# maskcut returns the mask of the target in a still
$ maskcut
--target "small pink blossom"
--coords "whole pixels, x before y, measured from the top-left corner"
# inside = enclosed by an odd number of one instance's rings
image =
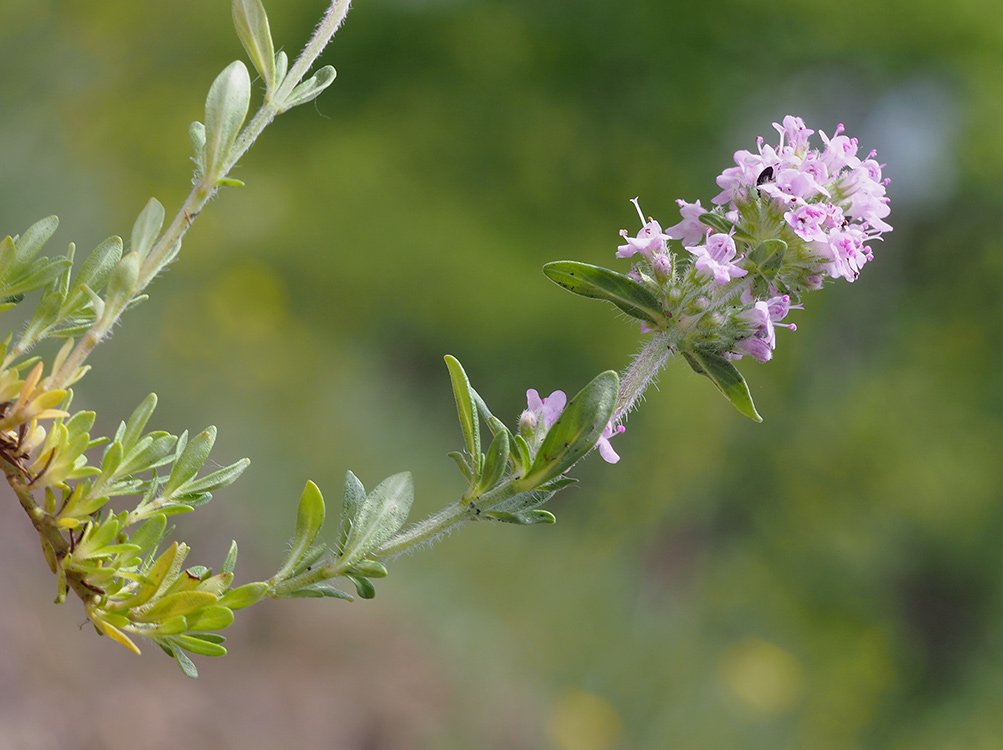
[[[620,460],[620,456],[614,450],[610,442],[611,438],[623,433],[627,429],[622,425],[613,426],[611,421],[604,429],[597,442],[596,445],[602,459],[611,464],[615,464]]]
[[[632,201],[641,219],[642,226],[635,237],[630,237],[625,229],[620,231],[620,235],[626,240],[625,244],[618,246],[615,257],[622,258],[628,258],[640,254],[651,261],[657,253],[667,253],[668,249],[666,243],[670,236],[663,232],[661,225],[651,217],[646,220],[636,197]]]
[[[735,263],[737,252],[736,246],[731,235],[722,233],[709,234],[704,245],[692,246],[686,246],[686,250],[696,256],[694,264],[698,271],[712,276],[716,284],[721,285],[729,283],[732,279],[745,276],[748,272]]]
[[[818,204],[804,204],[785,213],[784,218],[798,236],[807,241],[824,241],[827,235],[822,226],[829,217],[829,212],[825,210],[825,207]]]
[[[681,240],[684,245],[698,243],[705,234],[707,227],[701,222],[699,217],[708,211],[701,206],[699,199],[694,203],[688,203],[680,198],[677,202],[683,220],[665,230],[666,235],[672,239]]]
[[[558,390],[553,392],[545,398],[541,398],[537,390],[532,388],[527,390],[527,408],[520,418],[520,426],[524,421],[532,423],[530,430],[535,429],[539,419],[542,418],[545,429],[549,430],[563,411],[567,402],[567,395],[562,391]]]

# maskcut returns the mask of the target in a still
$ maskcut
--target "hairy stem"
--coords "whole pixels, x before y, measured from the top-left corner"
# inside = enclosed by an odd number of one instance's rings
[[[271,93],[240,134],[218,174],[206,175],[195,185],[168,227],[150,251],[141,267],[133,297],[139,296],[171,259],[196,218],[218,191],[219,183],[246,153],[265,129],[283,109],[281,103],[304,77],[343,22],[349,10],[351,0],[333,0],[314,33],[276,91]],[[57,389],[65,386],[100,342],[107,336],[125,309],[125,305],[120,309],[98,320],[77,343],[58,371],[49,378],[49,389]]]
[[[620,388],[612,419],[613,425],[622,423],[630,411],[635,408],[644,392],[664,367],[674,350],[668,335],[664,333],[656,333],[634,358],[630,365],[625,369],[620,378]]]

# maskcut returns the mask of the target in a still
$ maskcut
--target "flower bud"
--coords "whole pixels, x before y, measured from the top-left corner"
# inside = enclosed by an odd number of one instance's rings
[[[672,273],[672,263],[669,257],[663,254],[659,254],[654,257],[652,264],[653,271],[657,280],[663,282],[669,279]]]
[[[532,410],[528,409],[523,411],[519,419],[519,432],[523,437],[528,439],[534,434],[538,424],[538,419],[536,413]]]

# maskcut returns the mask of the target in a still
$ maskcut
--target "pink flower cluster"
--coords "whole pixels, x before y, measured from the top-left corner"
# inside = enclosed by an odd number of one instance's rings
[[[734,154],[735,166],[726,169],[716,178],[720,191],[708,207],[678,199],[681,221],[664,229],[657,221],[642,214],[636,198],[632,201],[641,217],[642,229],[633,237],[622,229],[623,243],[617,248],[616,257],[634,259],[629,276],[661,294],[671,337],[678,349],[709,349],[734,359],[749,355],[762,362],[770,359],[776,344],[775,327],[796,328],[781,322],[804,292],[820,288],[826,278],[854,281],[873,255],[869,244],[893,228],[886,221],[890,211],[886,179],[873,151],[859,158],[857,139],[846,136],[841,123],[830,137],[820,131],[821,146],[811,147],[812,130],[798,117],[789,115],[775,125],[780,143],[768,144],[760,136],[756,151],[740,150]]]
[[[831,138],[819,130],[824,149],[811,149],[808,143],[814,131],[807,128],[801,118],[790,115],[774,125],[780,136],[778,146],[766,144],[761,136],[757,142],[757,153],[741,150],[734,154],[735,166],[725,169],[716,181],[721,190],[712,202],[739,217],[743,205],[756,195],[769,197],[795,235],[810,246],[826,276],[854,281],[873,254],[868,244],[893,228],[885,221],[890,212],[886,188],[888,180],[882,178],[882,165],[876,161],[876,151],[871,151],[863,160],[858,155],[858,140],[844,135],[844,126],[839,123]],[[666,231],[671,238],[682,239],[681,224]],[[684,212],[684,224],[692,231],[692,222],[687,224]]]

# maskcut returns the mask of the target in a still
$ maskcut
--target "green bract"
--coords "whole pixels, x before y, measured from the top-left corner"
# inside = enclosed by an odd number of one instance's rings
[[[666,321],[662,307],[655,294],[641,284],[626,276],[608,269],[575,261],[556,261],[544,265],[544,272],[548,278],[569,291],[582,296],[608,301],[630,316],[649,323],[657,327],[662,327]]]

